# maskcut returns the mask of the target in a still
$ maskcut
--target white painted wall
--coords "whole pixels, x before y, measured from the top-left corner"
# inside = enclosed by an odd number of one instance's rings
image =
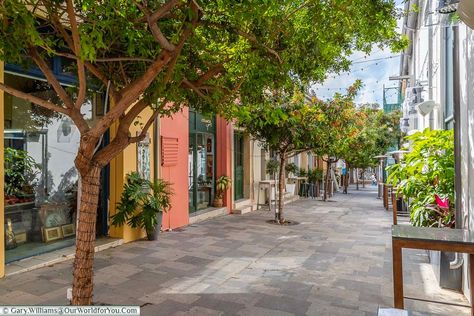
[[[474,207],[474,31],[461,23],[459,28],[460,50],[460,62],[461,118],[461,158],[462,196],[463,222],[464,228],[474,230],[474,212],[470,212]],[[466,297],[469,298],[470,288],[468,281],[467,264],[464,264],[463,278],[463,287]],[[469,261],[466,255],[464,259],[466,263]]]

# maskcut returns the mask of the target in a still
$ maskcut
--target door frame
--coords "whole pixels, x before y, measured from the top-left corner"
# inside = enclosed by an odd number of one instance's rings
[[[234,200],[243,199],[245,195],[244,192],[244,165],[245,167],[244,158],[244,133],[234,131],[234,164],[233,169],[234,177],[233,181],[234,189]],[[237,156],[240,155],[241,166],[242,170],[241,175],[241,186],[237,186],[237,160],[238,162]],[[237,147],[240,147],[238,151]],[[236,189],[239,187],[240,190]]]

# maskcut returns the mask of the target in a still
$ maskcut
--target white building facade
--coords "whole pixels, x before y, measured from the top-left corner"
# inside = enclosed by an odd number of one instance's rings
[[[457,228],[474,230],[474,191],[474,26],[474,0],[409,0],[404,8],[411,11],[404,21],[403,32],[412,42],[402,55],[400,69],[401,87],[405,94],[405,100],[402,106],[403,117],[401,121],[402,128],[409,134],[428,128],[435,129],[455,129],[456,169],[456,204]],[[471,286],[468,281],[468,256],[458,256],[463,259],[453,263],[463,264],[462,288],[468,299]]]

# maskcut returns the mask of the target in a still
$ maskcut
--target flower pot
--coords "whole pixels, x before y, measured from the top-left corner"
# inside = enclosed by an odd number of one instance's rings
[[[223,199],[221,198],[215,198],[213,202],[213,206],[216,207],[222,207],[223,205]]]
[[[157,219],[157,224],[152,231],[146,231],[148,240],[150,241],[157,240],[159,234],[161,229],[162,219],[162,212],[158,212],[156,216],[157,216],[156,221]]]
[[[293,184],[287,183],[286,186],[286,192],[288,192],[292,194],[290,195],[295,195],[295,193],[296,183],[291,183]]]

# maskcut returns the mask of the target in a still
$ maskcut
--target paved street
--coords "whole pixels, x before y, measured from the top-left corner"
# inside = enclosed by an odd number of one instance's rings
[[[392,306],[390,213],[385,211],[374,190],[366,189],[358,192],[352,191],[347,195],[338,194],[329,202],[303,199],[287,206],[286,217],[298,221],[300,225],[281,227],[265,223],[273,216],[267,211],[259,211],[239,216],[231,215],[187,227],[181,230],[162,234],[157,242],[139,241],[98,253],[95,262],[95,290],[94,301],[98,304],[129,304],[142,306],[142,315],[375,315],[379,306]],[[66,291],[71,281],[71,260],[60,264],[0,280],[0,304],[65,304]],[[418,251],[407,251],[405,258],[406,296],[468,304],[460,294],[437,289],[433,274],[428,265],[426,253]],[[469,308],[422,302],[407,301],[407,308],[433,315],[469,315]]]

